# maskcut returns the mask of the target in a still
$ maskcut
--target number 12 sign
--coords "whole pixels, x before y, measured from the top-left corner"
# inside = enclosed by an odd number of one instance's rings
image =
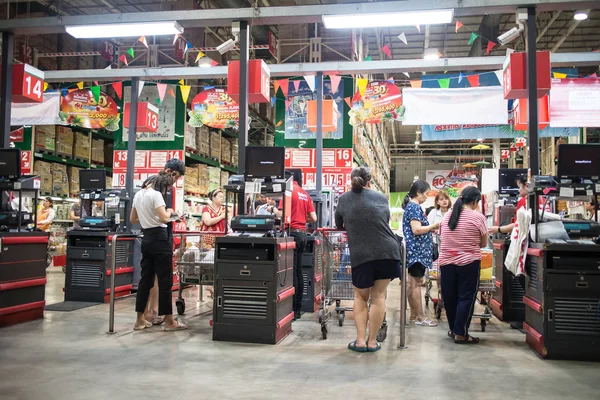
[[[13,66],[12,102],[17,103],[40,103],[43,101],[44,83],[44,72],[41,71],[27,64],[17,64]]]

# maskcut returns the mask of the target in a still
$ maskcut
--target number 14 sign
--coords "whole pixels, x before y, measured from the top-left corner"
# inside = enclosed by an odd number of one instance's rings
[[[44,83],[44,72],[41,71],[27,64],[17,64],[13,66],[12,102],[17,103],[40,103],[43,101]]]

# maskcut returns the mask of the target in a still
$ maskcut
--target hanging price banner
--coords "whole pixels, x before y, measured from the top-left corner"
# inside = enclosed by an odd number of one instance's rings
[[[213,89],[205,90],[196,95],[192,102],[192,109],[189,113],[190,118],[188,123],[193,127],[200,127],[204,125],[217,129],[233,128],[237,130],[239,122],[239,106],[228,94],[224,89]]]
[[[61,123],[91,129],[105,129],[108,131],[115,131],[119,129],[120,116],[117,106],[113,99],[101,91],[97,102],[92,92],[88,89],[74,91],[61,98],[61,106],[59,116]]]
[[[366,88],[364,97],[357,91],[352,100],[352,108],[349,113],[351,125],[355,126],[363,123],[374,124],[379,123],[385,120],[391,120],[402,121],[404,118],[405,109],[402,103],[402,96],[399,89],[393,82],[385,81],[376,81],[374,82],[369,82]]]

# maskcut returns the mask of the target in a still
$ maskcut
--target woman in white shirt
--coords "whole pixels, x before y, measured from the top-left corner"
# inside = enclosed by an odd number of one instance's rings
[[[173,317],[172,302],[172,287],[173,283],[172,264],[172,246],[167,230],[167,225],[174,211],[166,208],[163,196],[173,185],[173,179],[170,175],[162,173],[153,178],[144,189],[140,190],[134,197],[130,221],[141,225],[143,234],[142,244],[141,277],[138,287],[136,302],[137,319],[133,330],[142,330],[153,326],[152,322],[146,320],[144,315],[150,291],[154,283],[154,277],[157,276],[159,289],[159,299],[158,314],[165,316],[164,331],[171,331],[187,329],[186,325],[178,321]]]

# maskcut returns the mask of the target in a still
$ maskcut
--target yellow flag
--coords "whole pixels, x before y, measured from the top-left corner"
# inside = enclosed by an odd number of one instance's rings
[[[554,77],[554,78],[561,79],[567,78],[567,74],[565,73],[561,73],[555,72],[553,73]]]
[[[181,79],[179,82],[180,85],[185,85],[185,83],[184,79]]]
[[[77,86],[80,90],[83,89],[84,85],[84,82],[79,82],[78,81]]]
[[[201,51],[199,51],[195,61],[197,64],[199,60],[205,56],[205,54]]]
[[[44,82],[44,92],[46,92],[46,89],[47,91],[49,85],[48,84],[47,82]]]
[[[182,96],[183,102],[186,104],[190,93],[191,86],[187,85],[181,85],[180,88]]]
[[[368,79],[358,78],[357,80],[357,84],[360,94],[360,95],[364,97],[366,89],[368,83]]]

